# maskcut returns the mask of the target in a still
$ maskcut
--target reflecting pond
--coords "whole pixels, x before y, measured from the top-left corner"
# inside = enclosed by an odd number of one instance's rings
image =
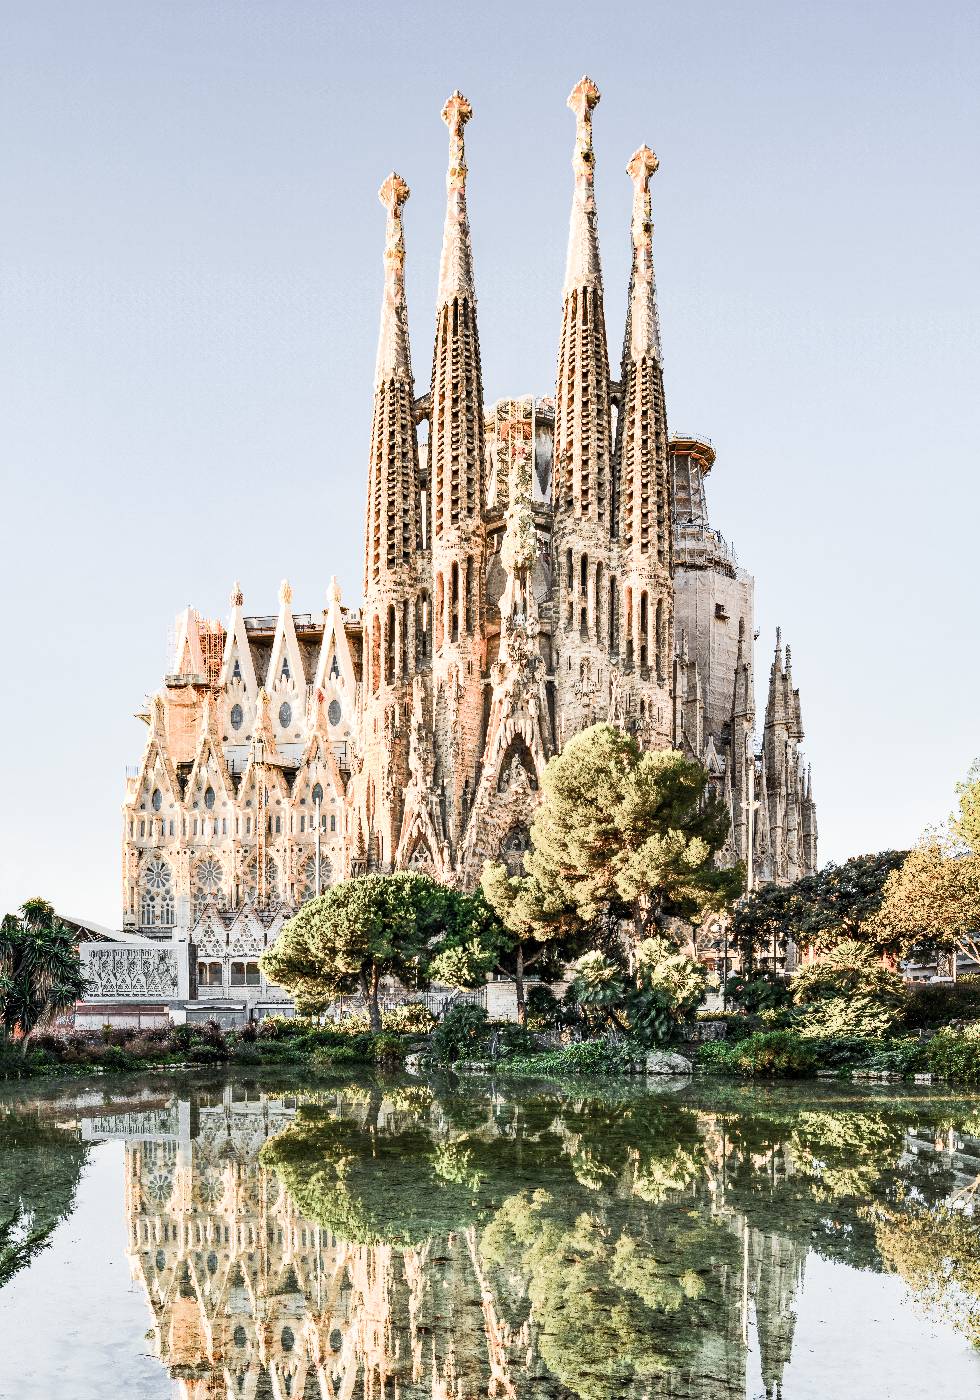
[[[980,1100],[936,1089],[866,1091],[842,1085],[648,1087],[285,1077],[153,1076],[45,1087],[0,1086],[0,1395],[181,1397],[185,1400],[382,1400],[558,1397],[562,1400],[889,1397],[980,1394],[980,1263]]]

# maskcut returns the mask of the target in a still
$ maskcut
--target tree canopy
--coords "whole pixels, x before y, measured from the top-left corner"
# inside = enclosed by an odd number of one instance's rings
[[[27,900],[17,914],[7,914],[0,922],[0,1025],[5,1035],[19,1030],[26,1039],[64,1010],[70,1007],[84,994],[85,982],[73,933],[44,898]]]
[[[467,897],[424,874],[400,873],[353,877],[312,900],[286,922],[275,944],[264,952],[260,962],[267,978],[292,992],[301,1013],[320,1011],[337,996],[360,993],[366,1000],[372,1031],[381,1031],[379,994],[381,978],[392,975],[410,987],[425,980],[432,950],[448,927],[460,935],[475,918]]]
[[[909,852],[902,866],[889,877],[880,909],[871,924],[878,939],[897,945],[905,958],[930,952],[965,953],[980,963],[980,855],[951,853],[935,838]]]
[[[901,867],[907,852],[891,850],[853,857],[839,865],[830,863],[821,870],[786,886],[767,884],[752,892],[736,908],[733,926],[734,936],[750,965],[758,949],[783,948],[790,937],[800,950],[826,951],[845,939],[869,941],[880,947],[888,943],[871,923],[879,911],[888,877]]]

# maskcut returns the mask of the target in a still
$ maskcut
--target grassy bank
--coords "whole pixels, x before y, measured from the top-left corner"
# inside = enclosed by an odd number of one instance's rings
[[[125,1073],[156,1068],[223,1066],[325,1066],[344,1064],[398,1066],[419,1037],[417,1032],[388,1030],[374,1036],[359,1023],[338,1028],[323,1028],[301,1020],[269,1019],[257,1026],[225,1031],[214,1021],[197,1026],[177,1026],[138,1032],[106,1028],[100,1031],[37,1034],[26,1048],[16,1042],[0,1043],[0,1080],[102,1073]]]

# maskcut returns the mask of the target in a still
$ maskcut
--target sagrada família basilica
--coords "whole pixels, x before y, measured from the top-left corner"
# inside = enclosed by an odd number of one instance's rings
[[[380,187],[386,220],[382,306],[368,451],[364,594],[357,606],[346,605],[332,579],[322,608],[298,613],[284,581],[275,613],[247,614],[238,583],[223,623],[188,609],[179,617],[170,670],[140,716],[148,726],[142,761],[126,784],[122,856],[123,933],[133,939],[183,940],[195,947],[198,995],[269,998],[256,959],[290,913],[327,884],[356,872],[414,869],[472,886],[489,858],[519,869],[545,763],[579,729],[606,719],[632,732],[645,747],[675,746],[702,761],[732,814],[724,860],[751,862],[755,880],[790,881],[816,868],[817,824],[789,649],[776,640],[760,746],[754,702],[754,581],[708,518],[705,484],[716,457],[710,442],[668,433],[654,271],[650,184],[659,162],[647,145],[630,158],[632,261],[621,362],[610,368],[594,184],[593,120],[599,89],[584,77],[567,100],[575,118],[574,180],[554,394],[484,401],[464,145],[471,104],[456,91],[441,112],[449,134],[446,216],[438,281],[431,380],[419,385],[413,372],[405,284],[407,183],[393,172]]]

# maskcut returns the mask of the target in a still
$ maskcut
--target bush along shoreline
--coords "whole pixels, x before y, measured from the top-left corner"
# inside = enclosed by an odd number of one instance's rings
[[[362,1067],[487,1073],[519,1079],[644,1074],[651,1052],[680,1050],[697,1074],[742,1078],[938,1079],[980,1087],[980,976],[953,984],[904,989],[896,1002],[890,982],[885,987],[884,1009],[867,998],[815,995],[811,989],[791,1002],[784,984],[757,977],[735,987],[743,1007],[718,1015],[698,1013],[692,1021],[689,1000],[675,1000],[669,1014],[653,1014],[666,1001],[661,988],[651,1004],[627,988],[632,1016],[616,1015],[611,979],[597,974],[594,958],[563,1003],[543,987],[535,987],[528,1027],[489,1020],[483,1008],[464,1003],[438,1021],[420,1004],[408,1004],[384,1015],[380,1032],[371,1032],[367,1018],[354,1016],[324,1026],[309,1018],[272,1018],[228,1032],[213,1021],[137,1032],[106,1027],[100,1032],[37,1032],[26,1042],[0,1040],[0,1079],[216,1067],[297,1066],[316,1072]]]

